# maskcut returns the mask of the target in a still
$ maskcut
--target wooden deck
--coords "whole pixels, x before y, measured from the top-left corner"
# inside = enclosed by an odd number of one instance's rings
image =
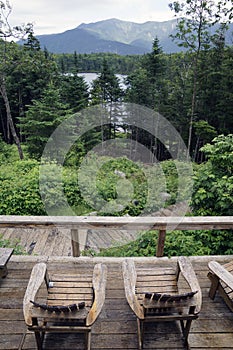
[[[108,267],[107,292],[104,308],[93,328],[92,343],[92,350],[98,350],[113,349],[118,350],[122,349],[137,350],[137,333],[136,320],[126,301],[124,293],[121,266],[123,258],[86,258],[35,256],[13,256],[8,264],[9,275],[0,281],[0,350],[27,349],[36,349],[34,335],[28,332],[23,319],[22,306],[23,298],[30,274],[32,268],[36,262],[41,261],[47,262],[49,271],[54,271],[64,273],[69,270],[91,272],[96,262],[105,262]],[[215,259],[221,263],[233,259],[233,257],[195,257],[191,259],[202,289],[203,297],[203,305],[199,320],[193,321],[189,341],[191,349],[233,349],[233,313],[229,311],[219,296],[216,297],[215,301],[211,301],[208,296],[208,291],[210,283],[207,277],[207,265],[209,260]],[[145,349],[153,350],[172,349],[183,349],[179,330],[176,324],[167,323],[157,325],[155,329],[148,329],[146,336]],[[83,340],[81,335],[49,335],[45,338],[45,350],[63,350],[83,349]],[[176,262],[176,258],[169,259],[165,258],[134,258],[137,268],[156,265],[165,266],[172,266]]]
[[[26,253],[30,255],[61,256],[72,256],[71,230],[63,227],[37,228],[1,228],[0,233],[4,239],[8,239],[12,242],[17,242],[22,246]],[[87,232],[86,243],[81,243],[80,250],[82,251],[87,248],[90,248],[96,252],[99,252],[101,248],[108,248],[117,245],[121,245],[134,240],[137,236],[137,230],[131,230],[110,229],[100,228],[97,230],[92,229],[82,230]]]

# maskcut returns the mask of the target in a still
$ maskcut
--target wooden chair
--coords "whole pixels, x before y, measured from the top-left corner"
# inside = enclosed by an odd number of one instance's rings
[[[10,248],[0,248],[0,276],[1,278],[5,278],[6,277],[8,273],[7,264],[10,258],[14,251],[14,249]]]
[[[188,337],[192,320],[196,319],[201,309],[202,299],[202,295],[200,287],[194,271],[189,260],[184,257],[180,257],[174,269],[156,266],[148,268],[144,268],[136,270],[135,265],[133,260],[128,259],[123,262],[123,274],[126,298],[131,308],[137,317],[138,333],[139,349],[143,349],[144,333],[144,327],[145,323],[149,323],[169,321],[180,321],[181,329],[183,336],[184,345],[188,348]],[[183,275],[183,285],[187,284],[180,294],[179,282],[181,279]],[[187,292],[187,286],[190,288]]]
[[[214,300],[217,290],[231,311],[233,311],[233,261],[230,262],[226,264],[222,265],[215,261],[211,261],[208,265],[210,270],[208,274],[208,276],[211,282],[211,286],[209,291],[209,295],[212,300]]]
[[[35,333],[36,340],[38,349],[41,350],[44,338],[46,332],[69,333],[85,333],[85,349],[90,350],[91,346],[91,327],[100,313],[105,300],[105,291],[107,275],[107,267],[103,264],[97,264],[94,266],[93,275],[89,277],[83,274],[75,274],[54,275],[50,278],[47,271],[47,267],[45,263],[39,263],[33,267],[30,278],[24,298],[23,304],[24,318],[29,330]]]

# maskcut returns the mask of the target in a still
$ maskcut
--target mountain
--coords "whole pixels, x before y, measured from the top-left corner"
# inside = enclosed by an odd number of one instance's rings
[[[172,42],[168,36],[176,30],[176,26],[177,20],[173,20],[162,22],[149,21],[142,24],[114,19],[112,19],[106,20],[88,24],[81,24],[79,27],[98,37],[102,39],[115,41],[124,43],[130,45],[142,47],[142,48],[147,50],[151,50],[153,40],[157,35],[163,47],[162,43],[167,41]]]
[[[55,34],[41,35],[37,36],[42,48],[45,47],[51,52],[56,53],[73,53],[75,50],[78,53],[90,53],[107,52],[116,53],[121,55],[142,54],[151,51],[154,38],[158,36],[159,40],[164,52],[175,52],[181,50],[172,41],[169,37],[170,34],[175,31],[176,24],[176,20],[161,22],[147,22],[142,24],[114,19],[110,19],[88,24],[83,23],[74,29],[68,30],[62,33]]]
[[[37,38],[40,42],[41,47],[46,47],[50,52],[57,53],[73,53],[75,50],[78,53],[90,53],[109,52],[118,53],[122,55],[133,54],[144,54],[144,49],[136,46],[115,41],[107,40],[98,37],[98,35],[94,35],[85,30],[78,27],[74,29],[66,31],[63,33],[37,36]]]
[[[107,52],[116,53],[122,55],[143,54],[149,52],[151,52],[153,40],[158,37],[162,48],[165,53],[179,52],[183,49],[179,47],[170,39],[170,34],[174,34],[176,30],[177,19],[161,22],[149,21],[141,24],[117,19],[110,19],[87,24],[83,23],[75,28],[62,33],[37,36],[42,48],[46,47],[48,51],[55,53],[72,53],[75,51],[78,53],[92,53]],[[228,33],[232,32],[233,24],[231,24],[231,29]]]

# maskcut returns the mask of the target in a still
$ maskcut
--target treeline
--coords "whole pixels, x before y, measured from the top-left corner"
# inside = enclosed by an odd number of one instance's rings
[[[233,72],[232,66],[233,58],[233,47],[225,47],[223,41],[217,41],[211,49],[200,52],[198,59],[197,66],[194,73],[193,63],[195,59],[195,53],[179,53],[170,55],[166,55],[162,53],[158,40],[155,40],[153,50],[150,54],[144,56],[141,62],[140,68],[134,71],[128,78],[128,87],[125,98],[127,101],[137,103],[148,107],[161,113],[164,117],[168,119],[180,134],[185,142],[191,156],[194,161],[203,162],[203,155],[199,150],[205,143],[209,142],[216,136],[220,134],[228,134],[233,132],[233,111],[231,107],[233,103],[233,84],[232,86]]]
[[[91,105],[124,101],[148,107],[159,112],[168,119],[181,135],[187,146],[190,140],[190,154],[195,161],[201,162],[203,158],[200,148],[219,134],[228,134],[233,132],[233,83],[233,47],[225,47],[223,41],[217,41],[212,49],[200,51],[196,73],[195,100],[195,110],[191,120],[191,115],[193,99],[193,81],[194,77],[193,62],[195,58],[195,53],[180,53],[169,55],[163,53],[160,47],[158,39],[154,41],[152,52],[140,57],[127,57],[128,65],[134,67],[133,71],[127,75],[126,83],[126,90],[122,90],[119,81],[115,75],[116,71],[111,68],[117,55],[93,55],[93,68],[98,57],[100,75],[93,83],[90,90],[82,77],[78,77],[76,73],[81,71],[77,53],[72,54],[71,75],[63,74],[53,55],[40,49],[39,41],[31,33],[23,48],[12,42],[7,44],[2,41],[0,47],[2,57],[0,71],[2,78],[0,104],[0,132],[4,141],[8,143],[15,142],[19,147],[21,143],[26,145],[30,155],[37,158],[41,155],[43,148],[52,132],[66,116],[71,114]],[[135,139],[152,150],[157,146],[156,155],[160,160],[168,159],[169,155],[165,147],[143,130],[134,129],[126,130]],[[124,64],[121,68],[119,59],[118,72],[124,73]],[[192,124],[191,137],[189,141],[190,124]],[[113,138],[113,131],[105,137]],[[92,55],[87,55],[90,63]]]
[[[98,56],[99,76],[90,89],[82,78],[75,73],[82,71],[79,65],[78,56],[75,52],[70,58],[72,63],[70,70],[73,74],[69,75],[63,74],[57,63],[58,57],[40,49],[39,42],[31,34],[22,48],[13,42],[6,45],[3,41],[0,46],[2,59],[1,64],[2,81],[0,103],[0,132],[4,141],[8,143],[16,142],[25,144],[31,156],[39,157],[46,142],[52,132],[64,117],[91,105],[123,101],[134,103],[148,107],[159,112],[170,121],[180,134],[188,146],[190,123],[192,123],[192,130],[190,142],[190,154],[196,162],[203,161],[203,155],[199,151],[202,146],[219,134],[228,134],[233,132],[233,83],[233,48],[224,46],[222,42],[216,42],[213,48],[201,52],[198,62],[195,105],[195,112],[190,122],[193,96],[193,81],[194,75],[193,66],[194,54],[190,53],[164,54],[160,48],[159,41],[155,39],[152,52],[140,57],[126,57],[134,68],[132,72],[128,74],[125,83],[127,88],[123,91],[112,67],[116,55],[93,55],[93,68]],[[140,142],[152,150],[159,143],[143,130],[126,130]],[[164,147],[160,144],[156,155],[161,159],[166,159],[170,156]],[[117,73],[125,73],[119,62]],[[90,63],[92,55],[87,55]]]
[[[94,72],[98,73],[101,72],[103,65],[103,60],[107,61],[110,69],[116,74],[120,74],[127,75],[132,73],[135,69],[139,67],[140,62],[142,56],[138,55],[130,55],[122,56],[117,54],[109,53],[102,53],[82,54],[78,54],[75,51],[74,54],[56,54],[53,56],[58,66],[59,71],[63,73],[71,73],[75,71],[83,72],[87,73],[90,72]]]

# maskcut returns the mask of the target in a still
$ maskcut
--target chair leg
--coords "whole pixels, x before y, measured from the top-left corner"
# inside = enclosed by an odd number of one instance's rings
[[[187,320],[183,331],[183,337],[185,346],[188,347],[188,336],[190,331],[192,320]]]
[[[33,331],[35,332],[35,336],[38,350],[42,350],[42,345],[43,341],[40,331]]]
[[[86,350],[91,350],[91,330],[90,330],[86,332],[85,333],[85,346]]]
[[[142,350],[143,349],[143,345],[144,331],[144,322],[142,321],[138,318],[137,319],[138,334],[138,338],[139,350]]]
[[[180,320],[181,330],[182,330],[182,334],[184,334],[185,326],[184,325],[184,321],[182,320]]]
[[[5,278],[7,276],[8,272],[7,268],[5,265],[4,267],[0,269],[0,276],[1,278]]]
[[[190,330],[192,322],[192,319],[188,319],[190,320],[186,320],[185,324],[183,323],[182,331],[183,333],[184,344],[187,350],[188,349],[189,349],[188,341],[188,337]],[[195,306],[191,306],[189,309],[189,314],[193,314],[195,310]]]
[[[208,278],[209,278],[211,282],[211,286],[209,292],[209,297],[213,300],[214,300],[219,284],[219,278],[213,274],[209,272],[208,274]]]

